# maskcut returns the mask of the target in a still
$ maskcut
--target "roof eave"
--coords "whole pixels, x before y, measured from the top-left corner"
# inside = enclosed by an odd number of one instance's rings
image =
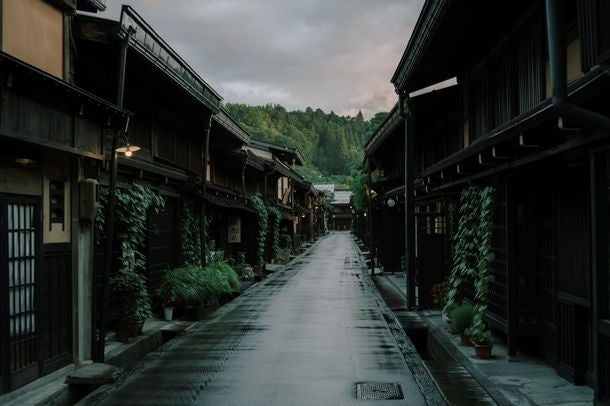
[[[452,0],[426,0],[424,5],[408,43],[395,72],[392,77],[391,82],[395,87],[398,92],[404,91],[408,80],[417,66],[438,27],[443,15],[449,7]]]

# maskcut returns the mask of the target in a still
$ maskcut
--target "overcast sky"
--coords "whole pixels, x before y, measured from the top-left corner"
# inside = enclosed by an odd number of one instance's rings
[[[388,111],[397,99],[390,79],[398,63],[423,4],[423,0],[134,0],[128,1],[108,0],[108,8],[103,17],[118,20],[122,3],[130,4],[227,102],[237,102],[255,105],[277,102],[290,110],[314,107],[344,115],[355,115],[360,109],[367,118],[380,111]]]

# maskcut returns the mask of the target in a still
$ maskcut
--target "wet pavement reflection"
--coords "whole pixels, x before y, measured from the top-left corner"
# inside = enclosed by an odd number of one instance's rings
[[[356,400],[355,384],[362,382],[397,383],[401,385],[405,400],[384,400],[383,404],[424,405],[425,401],[376,302],[363,282],[361,268],[351,236],[346,232],[335,232],[318,241],[309,253],[284,270],[267,279],[222,309],[216,318],[201,325],[184,337],[179,337],[149,356],[125,382],[111,389],[100,404],[107,405],[141,404],[146,405],[328,405],[369,404],[369,401]]]

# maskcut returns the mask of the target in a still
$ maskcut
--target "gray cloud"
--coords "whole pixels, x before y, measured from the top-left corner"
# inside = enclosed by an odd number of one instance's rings
[[[366,116],[390,109],[396,99],[390,80],[406,44],[424,0],[306,0],[296,1],[274,0],[132,0],[128,1],[188,63],[229,102],[239,102],[251,104],[280,103],[288,109],[303,109],[308,106],[342,114],[354,115],[361,109]],[[104,17],[118,20],[121,0],[110,0]]]

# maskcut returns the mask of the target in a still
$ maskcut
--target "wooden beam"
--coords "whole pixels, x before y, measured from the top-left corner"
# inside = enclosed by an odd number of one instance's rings
[[[538,148],[539,146],[540,145],[534,144],[529,144],[526,142],[524,134],[520,134],[518,139],[519,141],[519,146],[525,148]]]
[[[498,148],[495,146],[493,147],[492,148],[492,156],[494,159],[503,160],[509,159],[509,157],[507,156],[503,156],[498,152]]]
[[[529,164],[545,158],[548,158],[572,149],[580,147],[608,137],[605,133],[596,132],[584,137],[575,138],[567,142],[514,161],[509,162],[489,169],[439,186],[432,189],[432,191],[439,191],[453,187],[467,182],[472,181],[499,173],[509,169],[515,168]]]
[[[470,173],[463,170],[461,164],[457,164],[456,170],[458,175],[467,175]]]
[[[488,162],[487,162],[483,159],[483,155],[484,154],[480,153],[478,155],[478,164],[482,166],[492,166],[492,164]]]

